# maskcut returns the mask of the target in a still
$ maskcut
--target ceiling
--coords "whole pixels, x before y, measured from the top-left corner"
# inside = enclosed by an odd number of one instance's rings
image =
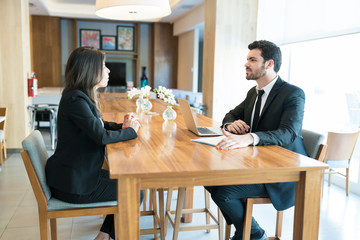
[[[29,0],[29,7],[30,15],[42,15],[72,18],[99,19],[103,19],[95,15],[95,4],[96,0]],[[151,22],[168,22],[172,23],[177,19],[184,15],[191,10],[204,2],[204,0],[169,0],[172,13],[168,16],[160,19],[148,20]]]

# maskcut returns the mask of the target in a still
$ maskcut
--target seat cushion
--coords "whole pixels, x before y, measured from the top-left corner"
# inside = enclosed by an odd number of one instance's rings
[[[326,163],[328,164],[330,169],[337,168],[349,168],[349,160],[327,160]]]
[[[57,210],[69,209],[80,208],[98,207],[113,206],[117,206],[117,201],[98,202],[96,203],[77,204],[65,202],[52,197],[48,200],[47,205],[47,209],[48,211]]]

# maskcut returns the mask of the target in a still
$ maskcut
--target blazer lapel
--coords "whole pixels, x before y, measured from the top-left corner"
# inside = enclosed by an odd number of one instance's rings
[[[269,95],[264,106],[260,116],[259,120],[260,122],[261,117],[263,114],[267,109],[271,103],[278,93],[279,90],[284,82],[279,76],[276,82],[271,90]]]

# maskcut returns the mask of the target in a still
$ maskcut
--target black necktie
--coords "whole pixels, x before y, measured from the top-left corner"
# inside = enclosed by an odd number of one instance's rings
[[[254,132],[256,130],[258,123],[260,115],[261,101],[262,95],[264,94],[264,90],[258,90],[258,96],[255,108],[254,117],[253,116],[252,132]]]

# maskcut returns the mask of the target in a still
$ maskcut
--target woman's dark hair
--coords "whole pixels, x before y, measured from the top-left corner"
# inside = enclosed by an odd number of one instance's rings
[[[263,40],[258,40],[260,41],[255,41],[247,46],[249,50],[257,49],[261,50],[261,55],[264,59],[264,61],[267,61],[271,59],[274,61],[274,70],[277,74],[281,66],[282,62],[282,56],[280,48],[275,44],[269,41]]]
[[[105,59],[105,54],[98,50],[92,47],[81,47],[74,50],[69,57],[66,67],[65,74],[65,87],[62,93],[72,90],[79,90],[86,94],[95,105],[99,114],[100,114],[100,108],[97,100],[97,96],[95,87],[101,80],[103,67],[103,63]]]

